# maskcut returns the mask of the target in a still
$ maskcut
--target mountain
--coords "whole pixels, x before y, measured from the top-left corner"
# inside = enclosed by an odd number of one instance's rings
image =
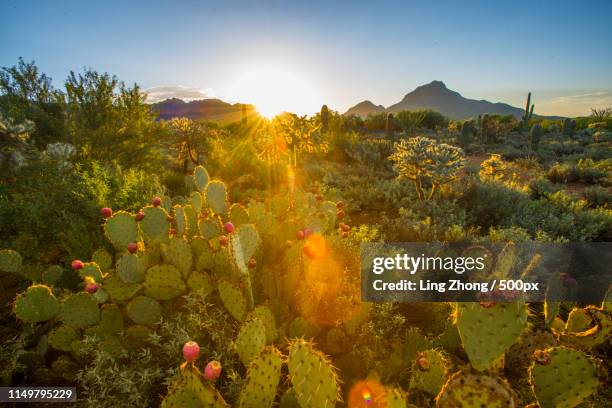
[[[385,112],[385,107],[381,105],[375,105],[370,100],[366,100],[350,108],[344,115],[349,115],[366,116],[371,113],[378,113]]]
[[[209,99],[195,100],[188,102],[175,98],[171,98],[151,105],[153,110],[158,114],[158,118],[167,120],[176,117],[186,117],[195,120],[207,120],[225,122],[239,121],[242,117],[242,103],[231,104],[218,99]],[[248,115],[254,113],[255,109],[253,105],[246,105]]]
[[[384,111],[391,113],[395,113],[404,110],[433,109],[451,118],[458,119],[475,118],[484,113],[506,115],[512,115],[519,118],[523,115],[524,110],[504,103],[494,103],[484,100],[476,100],[465,98],[457,92],[448,89],[444,83],[440,81],[435,81],[418,87],[413,91],[405,95],[401,101],[382,110],[380,105],[376,106],[372,103],[368,101],[362,102],[349,109],[344,115],[355,114],[361,116],[366,116],[370,113],[378,113]],[[377,109],[368,109],[368,107],[374,107]]]

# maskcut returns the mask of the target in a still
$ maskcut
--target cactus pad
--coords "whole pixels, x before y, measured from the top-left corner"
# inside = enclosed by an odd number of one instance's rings
[[[210,385],[202,382],[198,373],[190,371],[188,367],[182,371],[181,376],[176,382],[171,385],[168,395],[164,398],[161,404],[161,408],[200,408],[204,407],[211,408],[225,408],[229,406],[223,399],[221,395]]]
[[[118,259],[116,265],[117,275],[125,284],[132,284],[142,282],[144,279],[146,266],[144,260],[135,254],[126,253]]]
[[[532,356],[535,350],[548,348],[557,344],[555,338],[549,331],[535,330],[527,333],[522,336],[519,342],[513,345],[506,354],[505,365],[507,370],[518,373],[522,373],[532,362]]]
[[[434,349],[430,349],[418,354],[412,368],[412,375],[410,381],[410,388],[423,391],[433,396],[437,396],[447,380],[449,362],[445,356],[440,352]]]
[[[239,286],[234,285],[229,280],[223,279],[218,282],[218,286],[219,295],[224,305],[228,311],[236,320],[241,321],[245,319],[247,311],[247,305],[246,300]]]
[[[176,229],[176,235],[180,237],[186,233],[187,228],[187,224],[185,212],[183,207],[179,205],[174,205],[174,225]]]
[[[197,166],[194,170],[193,180],[198,191],[203,192],[206,190],[206,187],[209,181],[209,176],[207,171],[206,170],[203,166]]]
[[[113,302],[117,302],[120,303],[124,302],[132,297],[140,290],[141,286],[139,283],[125,283],[119,276],[111,274],[106,277],[103,283],[104,289]]]
[[[313,348],[311,344],[302,339],[298,339],[291,342],[289,346],[288,365],[289,373],[292,385],[296,393],[299,403],[302,408],[313,407],[329,408],[334,407],[336,403],[340,398],[337,374],[334,368],[326,357],[321,353]]]
[[[195,191],[191,193],[190,198],[190,202],[195,212],[198,214],[202,213],[204,201],[202,196],[199,192]]]
[[[236,350],[242,363],[248,367],[253,358],[259,354],[266,344],[266,332],[264,324],[259,318],[252,318],[245,321],[241,327],[235,342]]]
[[[489,308],[475,302],[457,304],[457,325],[463,346],[473,367],[480,371],[491,367],[518,339],[525,327],[527,320],[527,309],[524,302],[498,303]]]
[[[104,248],[98,248],[92,255],[92,262],[97,263],[102,271],[107,271],[111,269],[113,264],[113,259],[112,255],[107,252]]]
[[[148,327],[140,325],[132,325],[125,330],[124,336],[124,340],[125,344],[128,348],[136,350],[142,348],[146,346],[149,340],[149,336],[154,332]]]
[[[239,227],[234,235],[232,236],[231,241],[232,254],[239,269],[244,275],[248,274],[248,268],[247,263],[255,254],[261,243],[261,240],[255,226],[251,224],[246,224]]]
[[[579,351],[564,347],[555,347],[537,352],[541,353],[539,361],[534,361],[529,370],[531,386],[541,408],[573,407],[581,403],[586,398],[596,391],[599,385],[598,372],[598,366],[585,354]]]
[[[591,325],[593,321],[593,317],[591,315],[586,309],[580,308],[573,308],[569,313],[565,329],[565,331],[570,332],[582,332],[588,329]]]
[[[174,266],[179,269],[183,277],[187,276],[191,270],[193,263],[192,253],[190,245],[185,240],[177,238],[172,238],[168,244],[162,246],[162,255],[165,262]]]
[[[132,215],[124,211],[119,211],[111,217],[107,219],[104,225],[104,231],[106,236],[109,240],[116,248],[121,250],[125,249],[128,244],[137,240],[137,223]]]
[[[57,284],[61,279],[63,275],[64,271],[62,267],[58,265],[52,265],[43,271],[42,278],[43,282],[50,285]]]
[[[459,371],[451,376],[436,399],[436,408],[479,408],[483,407],[492,408],[513,408],[516,406],[510,386],[503,380],[499,378],[482,374],[476,374],[466,373]]]
[[[260,319],[263,323],[265,327],[266,337],[266,344],[272,344],[278,337],[278,333],[274,316],[271,310],[266,305],[262,305],[257,307],[250,313],[250,317],[254,317]]]
[[[61,308],[61,318],[64,323],[75,328],[84,328],[96,324],[100,318],[100,311],[96,299],[90,294],[84,292],[80,292],[72,295],[63,301]]]
[[[230,210],[230,219],[236,228],[241,225],[249,223],[249,215],[247,210],[241,205],[237,203],[231,205]]]
[[[311,323],[302,317],[299,316],[292,320],[289,326],[289,334],[288,332],[290,338],[296,338],[303,337],[307,339],[311,339],[317,336],[321,332],[321,328],[315,324]]]
[[[143,233],[147,241],[152,242],[162,242],[168,240],[169,229],[168,214],[165,209],[158,207],[148,206],[142,209],[145,215],[143,220],[139,222],[140,229]],[[134,240],[130,242],[136,241]]]
[[[203,272],[193,271],[187,280],[187,285],[189,289],[195,292],[200,292],[201,295],[206,296],[214,291],[214,286],[211,279],[207,273]]]
[[[248,368],[247,377],[241,392],[238,406],[242,408],[269,408],[275,400],[277,389],[280,379],[282,363],[282,355],[276,348],[269,346],[262,350],[260,354],[255,357]]]
[[[91,262],[85,263],[83,268],[79,270],[79,274],[83,279],[88,277],[92,279],[96,282],[101,283],[103,280],[103,275],[101,269],[96,262]]]
[[[612,313],[608,310],[592,306],[588,306],[583,310],[592,317],[589,326],[584,327],[586,322],[586,316],[582,318],[581,326],[585,329],[579,332],[571,332],[567,331],[560,334],[560,340],[562,344],[566,344],[583,349],[590,349],[599,345],[607,342],[612,334]]]
[[[167,300],[175,298],[184,292],[186,288],[181,276],[181,272],[173,265],[157,265],[150,268],[146,271],[145,281],[143,285],[146,295],[158,300]]]
[[[62,325],[57,327],[50,332],[48,336],[48,341],[51,346],[56,349],[61,351],[70,352],[72,342],[76,340],[78,336],[77,330],[70,326]]]
[[[0,250],[0,271],[11,273],[17,273],[20,269],[22,265],[22,258],[20,254],[16,251],[8,249]]]
[[[158,323],[162,315],[161,307],[158,302],[151,298],[144,296],[137,296],[128,303],[126,310],[128,317],[137,324],[147,326],[151,326]]]
[[[205,189],[206,202],[213,212],[218,215],[223,214],[227,211],[227,196],[226,187],[224,183],[220,181],[216,180],[211,180],[207,185]]]
[[[222,227],[221,221],[215,217],[208,218],[199,220],[198,224],[198,228],[200,233],[204,239],[209,240],[220,235]]]
[[[87,329],[88,331],[91,329],[91,333],[96,334],[98,337],[103,338],[110,336],[115,336],[124,330],[124,319],[120,309],[116,304],[106,304],[101,307],[101,316],[100,321],[97,325]]]
[[[27,288],[26,293],[18,294],[13,306],[13,310],[17,318],[25,322],[34,323],[46,321],[56,316],[60,313],[60,306],[58,301],[52,293],[49,287],[42,285],[33,285]]]

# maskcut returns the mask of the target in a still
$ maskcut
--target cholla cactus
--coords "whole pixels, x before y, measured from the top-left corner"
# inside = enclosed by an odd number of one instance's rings
[[[398,174],[398,178],[413,181],[420,201],[431,200],[439,187],[452,181],[456,178],[459,171],[464,165],[464,154],[462,149],[424,137],[416,137],[407,140],[405,139],[395,144],[395,152],[388,158],[394,163],[394,167]],[[431,183],[431,189],[427,199],[424,191],[423,181]]]

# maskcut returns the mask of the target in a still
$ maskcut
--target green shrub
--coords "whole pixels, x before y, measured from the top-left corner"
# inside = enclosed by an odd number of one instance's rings
[[[597,207],[612,208],[612,194],[609,189],[601,186],[591,186],[584,189],[583,195],[586,200],[591,207]]]
[[[539,178],[534,180],[529,183],[529,193],[531,198],[535,200],[546,197],[560,190],[560,188],[547,179],[543,178]]]

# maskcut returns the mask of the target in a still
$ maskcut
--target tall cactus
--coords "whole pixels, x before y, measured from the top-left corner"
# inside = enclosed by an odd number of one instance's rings
[[[534,104],[531,104],[531,92],[529,92],[527,97],[525,109],[524,113],[522,117],[522,128],[525,129],[529,129],[529,121],[532,117],[534,109]]]
[[[327,133],[328,129],[329,121],[329,110],[327,106],[328,105],[323,105],[320,112],[321,128],[322,133]]]

